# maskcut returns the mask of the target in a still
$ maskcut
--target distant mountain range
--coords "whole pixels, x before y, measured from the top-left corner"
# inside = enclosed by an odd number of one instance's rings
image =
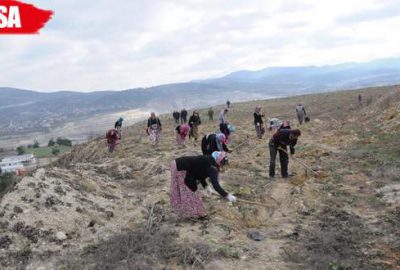
[[[18,132],[39,131],[74,118],[91,116],[98,113],[113,112],[138,108],[160,112],[170,111],[174,109],[204,107],[223,103],[228,99],[234,102],[266,98],[364,87],[396,84],[400,84],[400,58],[387,58],[364,63],[348,63],[328,66],[282,67],[271,67],[255,71],[237,71],[220,78],[163,85],[146,88],[140,88],[121,91],[102,91],[86,93],[62,91],[51,93],[46,93],[9,88],[0,88],[0,135]]]

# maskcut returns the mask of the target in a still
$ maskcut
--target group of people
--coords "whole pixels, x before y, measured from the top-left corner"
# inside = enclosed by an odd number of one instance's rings
[[[201,195],[197,188],[199,182],[208,195],[214,192],[206,180],[208,177],[212,186],[217,193],[231,202],[235,202],[238,198],[227,192],[220,186],[218,176],[222,167],[228,164],[227,153],[231,152],[227,147],[229,135],[232,130],[232,125],[228,124],[227,115],[229,110],[226,107],[220,114],[218,119],[220,127],[220,131],[215,134],[208,134],[203,137],[201,147],[203,155],[199,156],[180,157],[174,160],[171,164],[171,207],[174,213],[181,217],[198,218],[202,218],[207,215],[203,204]],[[276,119],[280,126],[273,127],[274,132],[269,141],[270,160],[269,169],[269,178],[274,180],[275,176],[276,158],[278,153],[281,167],[281,174],[282,178],[287,178],[290,176],[288,172],[289,155],[295,154],[295,146],[302,132],[298,129],[291,129],[289,120],[281,121]],[[265,133],[263,117],[265,116],[260,107],[256,106],[254,114],[254,123],[257,136],[260,140]],[[299,103],[296,107],[296,113],[300,126],[306,116],[305,108]]]
[[[223,189],[219,182],[219,173],[228,162],[227,154],[232,152],[228,147],[231,133],[235,131],[235,127],[228,121],[229,108],[225,108],[220,113],[218,119],[219,131],[204,135],[201,141],[202,155],[178,157],[171,164],[171,185],[170,199],[172,211],[181,217],[196,218],[204,218],[207,214],[204,207],[201,194],[198,190],[199,182],[207,194],[217,193],[231,202],[235,202],[237,198]],[[269,172],[269,179],[275,179],[276,158],[278,154],[281,167],[281,176],[285,178],[289,177],[288,171],[289,155],[295,154],[295,146],[301,134],[300,129],[291,129],[289,121],[281,121],[273,117],[269,122],[269,129],[273,133],[268,143],[270,155]],[[176,133],[176,142],[178,146],[184,146],[187,137],[194,139],[196,146],[199,136],[199,127],[201,123],[199,112],[195,109],[187,122],[187,112],[184,108],[181,112],[173,111],[173,118],[178,125],[175,129]],[[159,146],[162,127],[160,120],[153,111],[147,121],[146,132],[153,146]],[[123,119],[121,117],[115,124],[115,128],[108,131],[106,136],[110,153],[121,140],[122,134],[121,128]],[[265,115],[262,111],[260,106],[256,106],[254,113],[254,122],[257,138],[261,140],[265,133],[264,120]],[[296,107],[296,113],[300,126],[304,121],[307,112],[299,103]],[[211,107],[208,111],[209,120],[213,120],[214,112]],[[209,178],[209,183],[205,180]]]
[[[197,142],[199,137],[199,127],[201,124],[201,119],[198,111],[194,110],[192,115],[190,117],[188,122],[186,121],[186,117],[182,120],[180,125],[179,125],[175,128],[176,134],[176,141],[178,146],[184,146],[185,144],[186,137],[193,138],[195,143],[194,142],[195,146]],[[176,118],[174,117],[174,118],[176,122]]]
[[[276,118],[271,118],[269,121],[269,130],[274,131],[269,143],[270,160],[269,169],[269,178],[274,180],[275,176],[276,159],[278,152],[281,168],[281,176],[285,178],[289,177],[288,171],[289,155],[287,149],[289,146],[290,155],[295,154],[295,145],[297,144],[297,140],[301,135],[301,131],[298,129],[292,129],[288,120],[282,121]],[[265,132],[263,117],[266,115],[261,110],[261,106],[256,106],[254,114],[254,122],[257,138],[261,139]],[[301,104],[296,105],[296,114],[299,124],[302,125],[304,121],[309,122],[304,106]]]
[[[182,124],[187,122],[187,117],[188,113],[186,109],[184,107],[180,112],[178,111],[174,111],[173,114],[172,113],[174,119],[176,123],[177,124],[181,123]]]
[[[228,109],[224,109],[220,114],[218,119],[220,129],[215,133],[207,134],[203,136],[201,143],[202,155],[196,156],[186,156],[175,159],[171,164],[171,183],[170,198],[172,211],[180,217],[193,218],[204,218],[207,214],[203,204],[201,193],[197,190],[199,182],[208,195],[210,195],[215,192],[229,201],[233,202],[237,201],[236,197],[224,190],[219,183],[219,173],[223,167],[228,164],[228,160],[227,153],[232,152],[227,147],[229,135],[233,130],[233,126],[228,123],[227,118]],[[176,128],[177,134],[177,142],[182,143],[182,137],[189,132],[189,134],[193,134],[195,141],[197,141],[198,135],[198,127],[201,123],[199,113],[195,110],[189,120],[189,125],[185,124],[180,125]],[[214,112],[211,107],[208,111],[209,121],[213,120]],[[206,180],[209,179],[211,186]]]

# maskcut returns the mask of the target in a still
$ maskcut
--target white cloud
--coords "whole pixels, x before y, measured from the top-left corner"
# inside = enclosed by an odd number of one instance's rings
[[[45,91],[66,89],[83,91],[123,89],[218,76],[241,69],[255,69],[279,65],[321,65],[352,61],[366,61],[376,58],[400,55],[400,37],[392,31],[400,28],[399,10],[397,0],[345,0],[329,1],[307,0],[218,0],[149,0],[121,1],[99,0],[95,2],[71,0],[67,1],[35,0],[30,2],[42,8],[54,10],[56,14],[39,36],[0,36],[0,86],[8,86]]]

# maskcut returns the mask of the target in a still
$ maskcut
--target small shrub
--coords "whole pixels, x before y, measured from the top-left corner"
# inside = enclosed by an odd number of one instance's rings
[[[60,149],[56,147],[55,147],[53,148],[52,149],[52,154],[56,156],[60,153]]]
[[[68,146],[72,146],[72,141],[66,138],[64,138],[58,137],[56,141],[57,144],[59,145]]]
[[[0,176],[0,193],[2,193],[10,188],[15,182],[15,180],[12,174],[10,173],[6,173]]]
[[[25,153],[26,152],[24,147],[22,146],[18,146],[16,150],[19,156],[20,155],[21,155]]]
[[[32,146],[34,148],[39,148],[40,146],[38,141],[36,140],[35,140]]]
[[[48,146],[51,147],[55,145],[55,142],[53,138],[51,138],[48,143]]]

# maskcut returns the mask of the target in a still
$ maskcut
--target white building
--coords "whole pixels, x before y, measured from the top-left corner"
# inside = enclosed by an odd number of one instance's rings
[[[3,158],[1,161],[1,163],[5,162],[6,163],[21,163],[25,165],[33,164],[36,163],[36,160],[34,155],[32,154],[27,154],[23,155],[13,156]]]
[[[33,154],[25,154],[27,155],[22,155],[6,157],[1,160],[0,165],[0,171],[1,173],[12,172],[16,172],[21,169],[24,169],[25,166],[31,166],[36,164],[36,160]]]
[[[14,163],[6,162],[0,162],[0,172],[3,173],[11,173],[15,172],[20,169],[23,169],[24,167],[23,163],[17,163],[19,162]]]

